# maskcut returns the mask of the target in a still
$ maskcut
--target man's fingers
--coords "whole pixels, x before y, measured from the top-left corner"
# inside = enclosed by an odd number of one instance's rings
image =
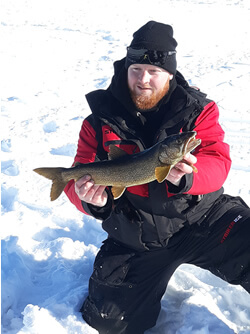
[[[77,184],[75,186],[76,192],[81,199],[87,196],[89,198],[90,198],[94,195],[94,191],[93,193],[92,189],[94,186],[94,182],[93,180],[89,180],[89,181],[80,184],[80,188]]]
[[[89,177],[91,176],[86,175],[75,183],[75,189],[77,196],[78,194],[79,199],[87,203],[89,203],[98,206],[103,206],[106,204],[108,196],[105,190],[106,186],[95,185],[94,181]]]
[[[105,186],[103,186],[93,185],[89,190],[85,196],[84,199],[85,202],[98,206],[103,206],[106,204],[107,200],[107,194],[105,190]]]
[[[105,205],[107,201],[108,196],[106,190],[105,192],[106,186],[99,186],[95,193],[95,194],[94,198],[96,202],[103,205],[103,204]]]
[[[81,178],[75,182],[75,187],[79,189],[82,185],[89,181],[90,181],[91,177],[91,176],[87,174],[85,175]]]
[[[179,170],[182,174],[182,177],[184,174],[188,174],[192,173],[193,169],[190,165],[184,162],[181,162],[177,163],[173,169]]]
[[[179,170],[183,173],[185,174],[189,174],[193,172],[193,171],[195,172],[198,170],[192,165],[195,164],[197,162],[197,158],[193,155],[189,153],[188,154],[184,156],[182,161],[181,161],[175,165],[174,169],[178,169]]]
[[[183,161],[188,163],[189,164],[194,164],[198,161],[197,160],[196,156],[193,155],[189,153],[187,154],[183,157]]]
[[[107,186],[98,186],[98,187],[95,192],[95,196],[98,197],[102,198],[101,197],[107,192],[104,192],[104,191],[106,187]]]
[[[192,164],[195,164],[197,162],[197,158],[193,155],[189,153],[188,154],[184,156],[182,161],[178,162],[171,170],[167,178],[167,180],[176,185],[179,185],[181,178],[186,174],[190,174],[193,172],[197,172],[197,170],[195,166]]]

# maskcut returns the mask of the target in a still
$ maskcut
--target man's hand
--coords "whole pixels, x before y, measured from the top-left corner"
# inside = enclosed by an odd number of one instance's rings
[[[189,165],[192,165],[196,163],[197,162],[197,158],[193,155],[189,153],[188,154],[184,156],[182,161],[178,162],[171,170],[169,174],[166,179],[173,184],[177,186],[179,185],[182,177],[186,174],[190,174],[193,172],[193,168]]]
[[[79,198],[81,200],[85,202],[99,207],[104,207],[107,202],[107,200],[108,196],[106,191],[105,190],[106,186],[95,185],[94,181],[91,179],[90,175],[86,175],[82,177],[82,178],[75,182],[75,191]]]

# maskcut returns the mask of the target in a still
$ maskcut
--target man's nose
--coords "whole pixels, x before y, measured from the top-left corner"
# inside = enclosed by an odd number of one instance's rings
[[[141,73],[140,80],[142,83],[148,83],[150,80],[150,76],[148,72],[149,71],[144,70],[146,71],[142,71]]]

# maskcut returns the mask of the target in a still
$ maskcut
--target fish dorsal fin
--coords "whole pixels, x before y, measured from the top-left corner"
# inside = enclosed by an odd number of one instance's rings
[[[128,155],[125,151],[118,147],[112,144],[112,145],[109,146],[109,152],[108,154],[109,160],[113,160],[121,157],[124,156]]]
[[[126,188],[127,187],[119,186],[121,187],[117,186],[113,186],[111,189],[111,191],[113,195],[114,199],[119,199],[117,198],[121,197],[124,192]]]
[[[170,171],[172,166],[171,165],[167,165],[169,166],[157,167],[155,168],[155,172],[156,180],[160,183],[164,181],[168,175]]]

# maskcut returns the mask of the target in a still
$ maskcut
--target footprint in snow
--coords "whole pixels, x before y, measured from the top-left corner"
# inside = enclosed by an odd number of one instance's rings
[[[18,191],[17,189],[13,187],[7,188],[3,186],[1,186],[1,203],[2,211],[5,212],[13,211],[14,209],[14,202],[15,202],[18,195]]]
[[[74,144],[67,144],[67,145],[57,148],[52,148],[50,152],[51,154],[56,155],[60,155],[74,157],[76,152],[76,145]]]
[[[49,133],[56,132],[58,128],[57,123],[54,121],[50,121],[52,122],[49,122],[43,125],[43,129],[45,133]]]
[[[9,160],[7,161],[2,161],[1,164],[1,172],[6,175],[11,176],[15,176],[19,175],[19,169],[17,165],[14,160]]]
[[[20,100],[18,99],[20,98],[13,96],[10,97],[6,99],[11,102],[12,101]]]
[[[93,80],[97,82],[95,85],[96,88],[99,89],[105,88],[107,85],[107,81],[108,83],[109,78],[105,77],[100,79],[97,79]]]
[[[1,150],[4,152],[11,152],[11,140],[9,139],[5,140],[2,140],[1,143]]]

